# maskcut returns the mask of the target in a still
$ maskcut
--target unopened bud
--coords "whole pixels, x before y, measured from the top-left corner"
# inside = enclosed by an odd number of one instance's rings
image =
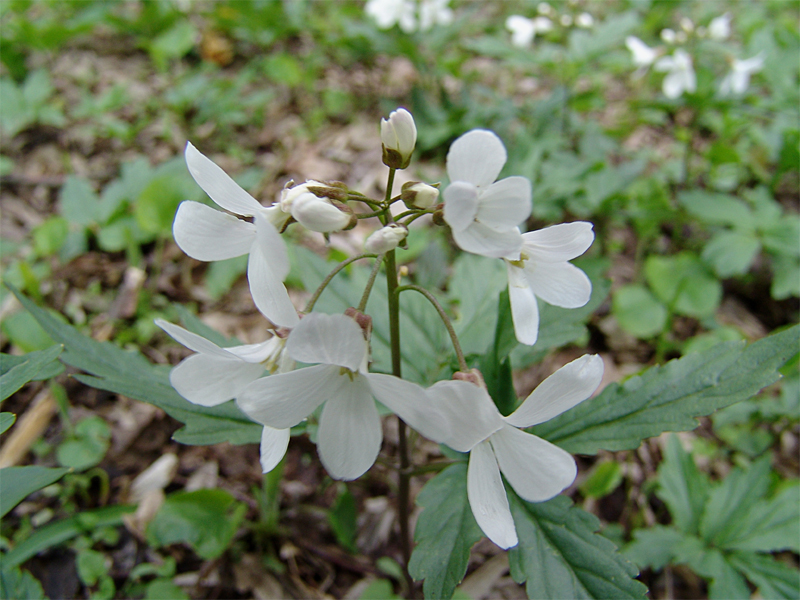
[[[366,252],[380,254],[387,252],[394,249],[406,238],[408,231],[405,226],[393,223],[382,228],[372,233],[366,240],[364,246]]]
[[[300,224],[313,231],[325,233],[340,231],[350,226],[355,226],[352,222],[355,218],[352,212],[347,212],[336,206],[328,198],[321,198],[310,192],[305,192],[291,201],[291,214]]]
[[[372,333],[372,318],[368,315],[352,307],[350,307],[345,310],[344,314],[354,319],[361,328],[366,340],[369,341]]]
[[[389,119],[381,119],[381,135],[383,159],[384,164],[395,169],[405,169],[408,165],[416,143],[417,131],[412,115],[406,109],[400,108],[390,114]]]
[[[408,208],[414,208],[427,209],[435,205],[439,196],[439,191],[436,187],[420,182],[408,182],[402,185],[401,194],[401,199]]]
[[[432,220],[435,225],[439,226],[443,226],[447,225],[447,224],[444,218],[444,214],[443,209],[437,209],[432,215]]]
[[[484,389],[485,391],[487,388],[481,373],[478,369],[474,368],[467,372],[459,371],[454,373],[452,377],[453,380],[467,381]]]

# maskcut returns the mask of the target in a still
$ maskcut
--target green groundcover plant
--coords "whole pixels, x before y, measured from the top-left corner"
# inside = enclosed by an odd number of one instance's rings
[[[573,453],[587,454],[636,448],[648,437],[696,428],[697,418],[750,397],[779,378],[778,370],[797,350],[800,333],[797,325],[747,346],[742,342],[722,343],[647,370],[592,397],[604,374],[603,358],[587,353],[552,373],[525,399],[517,399],[511,380],[511,359],[528,354],[592,301],[593,279],[570,262],[585,253],[595,240],[592,223],[581,220],[523,232],[532,208],[530,180],[516,175],[498,179],[508,156],[498,135],[482,128],[466,132],[451,145],[446,160],[447,184],[409,181],[396,193],[395,173],[410,166],[418,132],[412,114],[400,107],[381,122],[382,159],[389,171],[384,198],[371,198],[338,182],[310,180],[284,188],[277,202],[264,207],[189,142],[184,157],[192,178],[220,209],[187,199],[177,207],[172,232],[180,249],[200,261],[220,261],[245,256],[250,295],[273,336],[263,343],[239,345],[186,318],[185,328],[158,318],[156,325],[194,353],[166,373],[139,354],[85,337],[22,295],[17,296],[59,347],[4,368],[3,377],[19,387],[57,358],[77,369],[80,382],[157,405],[186,426],[174,435],[182,444],[259,443],[263,472],[279,474],[291,436],[310,435],[326,472],[335,480],[356,480],[370,469],[381,452],[384,416],[397,415],[400,456],[386,458],[396,467],[398,515],[407,591],[421,580],[426,598],[450,598],[467,571],[470,548],[484,535],[508,553],[511,575],[534,598],[641,598],[648,591],[636,578],[639,570],[598,533],[599,520],[560,494],[577,478]],[[200,556],[219,556],[234,534],[243,509],[223,492],[203,491],[203,499],[188,493],[168,503],[176,519],[188,519],[177,531],[163,515],[151,524],[148,539],[155,545],[192,540]],[[420,218],[450,229],[455,244],[467,253],[458,259],[447,299],[438,288],[406,283],[395,253],[422,231],[413,225]],[[301,228],[330,237],[367,219],[377,223],[362,252],[332,268],[309,252],[287,243],[286,233]],[[654,535],[713,543],[724,531],[718,517],[705,517],[700,524],[637,534],[637,544]],[[2,511],[6,512],[31,491],[32,478],[13,478],[3,471]],[[293,261],[301,261],[305,288],[316,290],[299,310],[284,286]],[[414,440],[408,429],[441,445],[442,456],[431,463],[412,463]],[[725,491],[750,476],[739,472],[727,483],[699,492],[697,503],[723,503]],[[629,552],[639,565],[661,566],[668,560],[689,560],[676,544],[652,559]],[[415,500],[422,510],[412,535],[410,479],[435,472]],[[724,554],[725,568],[736,569],[761,586],[762,571],[741,563],[743,553]],[[683,507],[672,495],[663,497],[677,518],[698,520],[702,505]],[[219,527],[213,538],[199,538],[187,516],[196,513]],[[8,567],[21,564],[37,547],[18,546],[5,556]],[[63,475],[64,470],[33,474],[39,488]],[[778,545],[727,545],[722,550],[763,551]],[[676,457],[674,447],[659,479],[664,490]],[[718,577],[710,567],[700,574]]]

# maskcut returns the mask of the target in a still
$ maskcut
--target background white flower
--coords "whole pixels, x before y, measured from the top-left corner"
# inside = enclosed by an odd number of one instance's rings
[[[397,23],[403,31],[407,33],[413,32],[417,26],[415,15],[416,6],[414,0],[369,0],[365,6],[365,12],[372,18],[373,18],[380,29],[388,29]]]
[[[435,25],[443,26],[452,23],[454,15],[452,10],[449,6],[450,0],[420,0],[419,9],[419,27],[421,31],[426,31],[430,29]]]
[[[226,210],[241,216],[254,218],[254,223],[249,223],[230,214],[216,210],[202,203],[186,201],[179,205],[173,225],[173,235],[178,246],[188,255],[198,260],[207,261],[223,260],[248,254],[248,279],[252,296],[257,308],[271,321],[279,326],[292,327],[299,321],[283,282],[289,271],[289,260],[284,242],[271,220],[279,221],[288,217],[278,206],[264,207],[230,178],[222,169],[198,151],[191,143],[187,143],[185,154],[187,165],[193,178],[217,205]]]
[[[764,60],[763,56],[760,54],[749,59],[742,60],[734,59],[731,65],[731,70],[722,81],[720,85],[720,94],[724,96],[735,94],[739,95],[744,93],[748,88],[750,81],[750,76],[754,73],[758,72],[763,68]]]
[[[537,387],[510,416],[502,417],[485,389],[467,381],[440,382],[427,390],[433,404],[446,406],[455,413],[471,415],[476,422],[478,410],[484,412],[479,418],[488,434],[480,439],[475,439],[473,430],[464,435],[464,429],[453,426],[451,437],[442,441],[457,450],[470,446],[465,451],[470,451],[467,481],[467,492],[473,515],[484,534],[501,548],[507,549],[517,544],[518,539],[501,476],[501,472],[517,494],[525,500],[532,502],[546,501],[561,492],[574,481],[577,471],[574,459],[564,450],[534,435],[526,433],[523,429],[549,420],[585,400],[598,388],[603,374],[603,360],[597,355],[585,355],[555,372]]]
[[[634,36],[627,36],[625,41],[626,47],[632,52],[632,60],[637,67],[644,68],[648,67],[655,61],[658,56],[658,51],[655,49],[648,46],[641,40]]]
[[[672,56],[666,56],[659,59],[655,64],[654,69],[658,71],[667,72],[662,85],[664,95],[672,99],[677,98],[685,92],[692,93],[696,91],[696,78],[692,63],[691,57],[688,53],[681,49],[676,49]]]
[[[557,225],[523,234],[523,242],[519,261],[506,261],[509,284],[508,289],[516,337],[522,344],[533,345],[538,337],[539,315],[536,297],[550,304],[565,308],[575,308],[586,305],[591,295],[591,282],[584,272],[568,262],[584,253],[591,245],[594,239],[591,222],[575,222]]]
[[[256,380],[238,394],[236,400],[241,409],[255,421],[277,429],[289,428],[299,423],[324,404],[320,418],[317,443],[321,461],[332,478],[348,480],[357,478],[372,466],[380,449],[382,437],[381,423],[373,396],[410,425],[428,437],[442,439],[450,431],[441,413],[431,406],[422,387],[389,375],[367,373],[368,344],[360,327],[348,316],[313,313],[303,318],[289,336],[286,345],[286,353],[296,361],[316,365]]]
[[[451,146],[447,156],[447,172],[451,183],[444,191],[444,219],[450,225],[456,244],[463,250],[488,257],[518,259],[522,241],[518,226],[527,219],[531,211],[531,183],[524,177],[514,176],[495,181],[506,161],[507,155],[503,143],[493,132],[485,130],[473,130],[459,137]]]
[[[719,41],[725,40],[730,36],[731,30],[731,23],[732,17],[731,13],[727,13],[715,18],[709,23],[708,30],[708,34],[710,38]]]

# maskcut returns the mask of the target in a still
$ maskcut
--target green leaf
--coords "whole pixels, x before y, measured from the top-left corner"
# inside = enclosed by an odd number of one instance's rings
[[[59,445],[56,452],[56,456],[60,465],[80,471],[96,465],[102,461],[110,445],[111,431],[107,423],[100,417],[93,415],[78,421],[71,436]]]
[[[416,503],[423,509],[417,522],[414,535],[416,544],[409,563],[409,572],[415,580],[424,580],[424,593],[426,598],[447,600],[452,597],[454,591],[465,575],[469,559],[470,549],[483,535],[474,518],[467,498],[466,483],[467,463],[461,462],[450,466],[428,482],[417,496]]]
[[[770,484],[771,456],[765,455],[745,470],[737,467],[712,489],[705,507],[700,524],[699,531],[703,538],[711,545],[724,548],[732,535],[731,527],[736,528],[735,524],[741,521],[758,501],[766,494]]]
[[[773,265],[774,277],[770,292],[772,297],[777,300],[785,299],[791,296],[795,297],[800,296],[800,260],[790,256],[782,255],[777,256],[773,256]]]
[[[749,269],[760,249],[760,242],[753,234],[736,231],[723,231],[715,235],[703,249],[702,258],[709,263],[720,277],[729,277],[746,273]]]
[[[99,205],[99,199],[91,185],[87,180],[70,174],[66,179],[59,196],[59,213],[69,222],[84,227],[88,227],[97,221]]]
[[[339,544],[351,552],[356,552],[355,542],[355,538],[357,531],[357,526],[356,521],[357,513],[355,501],[352,495],[344,484],[341,484],[341,490],[336,499],[328,514],[329,522]]]
[[[23,571],[16,567],[12,567],[6,564],[4,559],[4,563],[0,571],[0,598],[13,599],[38,600],[45,600],[46,597],[39,581],[35,578],[27,571]]]
[[[164,175],[152,178],[137,197],[133,212],[139,227],[145,232],[158,235],[166,234],[170,232],[178,205],[184,200],[184,186],[182,181],[168,175]]]
[[[674,548],[684,539],[684,535],[673,527],[666,527],[659,524],[647,529],[638,529],[633,532],[633,541],[622,550],[622,554],[628,559],[641,568],[651,568],[655,570],[660,570],[673,560]]]
[[[24,306],[50,335],[64,345],[65,349],[61,359],[66,363],[91,375],[76,375],[76,379],[92,387],[109,391],[155,405],[186,425],[172,437],[177,441],[188,444],[213,444],[225,441],[236,444],[255,443],[260,442],[262,426],[251,421],[231,402],[209,408],[199,406],[191,403],[179,396],[170,385],[167,370],[151,364],[138,352],[127,351],[107,342],[98,342],[81,334],[73,327],[56,319],[24,296],[12,289]]]
[[[193,48],[198,34],[196,27],[187,20],[179,20],[176,24],[153,39],[148,48],[151,58],[155,62],[157,67],[161,70],[165,69],[169,60],[181,58]]]
[[[678,193],[678,200],[689,213],[709,223],[730,225],[747,231],[753,228],[752,212],[747,203],[729,194],[715,193],[699,190],[693,190]]]
[[[728,560],[732,565],[746,576],[757,587],[761,597],[769,599],[777,599],[794,600],[800,597],[800,573],[796,568],[792,568],[770,556],[755,553],[735,552],[729,555]]]
[[[709,548],[698,538],[691,536],[685,536],[681,542],[675,546],[675,557],[674,561],[678,564],[686,564],[696,573],[706,579],[711,580],[709,588],[709,598],[713,600],[746,600],[750,598],[750,591],[744,579],[726,559],[725,555],[716,548]]]
[[[511,509],[520,543],[508,551],[512,578],[519,583],[526,582],[528,598],[644,598],[647,590],[636,578],[638,570],[618,553],[613,543],[595,532],[599,529],[600,522],[595,516],[573,505],[567,496],[558,496],[547,502],[529,503],[518,498],[515,493],[507,488]]]
[[[248,255],[242,256],[220,261],[215,261],[210,264],[205,276],[205,285],[209,295],[212,299],[216,300],[220,298],[229,291],[234,283],[247,271]]]
[[[37,530],[27,538],[16,546],[3,557],[3,564],[7,567],[13,567],[21,564],[40,552],[60,544],[82,534],[89,534],[98,528],[122,525],[123,516],[135,511],[135,506],[118,505],[82,512],[77,515],[45,526]]]
[[[0,434],[5,433],[14,423],[16,419],[16,415],[6,412],[2,412],[0,415]]]
[[[762,233],[762,240],[765,248],[774,253],[796,257],[800,256],[800,216],[797,215],[785,214],[773,225],[765,229]]]
[[[622,328],[627,332],[639,338],[648,338],[662,332],[666,324],[668,314],[666,308],[644,286],[637,284],[630,284],[618,288],[613,295],[612,312]]]
[[[771,500],[763,500],[755,503],[740,521],[729,524],[723,535],[725,548],[736,550],[770,552],[788,549],[796,552],[800,552],[800,501],[800,483],[796,479]]]
[[[145,595],[145,600],[188,600],[189,596],[178,586],[168,579],[163,579],[159,578],[152,581],[147,585]]]
[[[456,260],[453,266],[453,275],[448,286],[450,298],[457,303],[457,314],[454,325],[464,352],[468,353],[483,354],[493,341],[496,327],[498,298],[502,289],[507,286],[507,278],[501,261],[471,254],[463,253]]]
[[[698,470],[690,454],[684,451],[677,436],[671,435],[668,439],[664,454],[664,459],[658,469],[658,477],[659,489],[656,494],[667,504],[676,527],[682,532],[694,535],[698,533],[700,522],[709,492],[710,484],[706,475]]]
[[[24,466],[20,467],[6,467],[0,470],[0,478],[2,482],[0,489],[0,519],[4,516],[20,502],[29,495],[57,481],[72,469],[67,468],[48,468],[37,466]]]
[[[623,475],[622,470],[618,462],[611,460],[598,463],[593,466],[587,478],[580,484],[579,489],[585,497],[597,498],[601,498],[607,495],[616,489],[623,480]]]
[[[34,247],[36,254],[41,257],[46,257],[56,254],[64,245],[68,239],[69,231],[69,224],[62,216],[52,216],[40,223],[32,232]]]
[[[64,369],[56,362],[63,349],[62,345],[54,345],[47,349],[29,353],[20,357],[3,354],[0,360],[0,391],[0,401],[4,400],[28,382],[37,378],[43,373],[53,376]]]
[[[685,431],[697,427],[696,417],[707,415],[718,409],[749,398],[779,378],[777,370],[796,352],[800,341],[800,326],[796,325],[745,347],[744,343],[732,342],[721,344],[704,352],[673,360],[662,366],[655,366],[621,384],[614,383],[606,387],[601,394],[582,403],[549,421],[533,428],[532,432],[556,444],[571,453],[594,454],[600,449],[614,451],[637,448],[643,438],[657,436],[666,431]]]
[[[90,549],[84,549],[76,556],[76,566],[80,580],[87,586],[93,586],[101,579],[107,576],[111,561],[103,553]]]
[[[659,299],[675,312],[696,317],[703,317],[711,315],[719,304],[722,294],[720,282],[710,274],[704,264],[691,252],[682,252],[672,256],[651,256],[646,259],[644,268],[645,276],[649,285]]]
[[[158,547],[183,542],[189,544],[201,558],[209,559],[218,557],[226,550],[232,540],[247,509],[246,505],[235,500],[228,492],[218,489],[203,489],[190,492],[179,492],[169,495],[147,528],[147,539],[149,544]]]

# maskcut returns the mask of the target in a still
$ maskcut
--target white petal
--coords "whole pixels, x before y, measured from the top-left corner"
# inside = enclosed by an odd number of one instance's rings
[[[662,85],[662,90],[665,96],[671,99],[678,98],[683,92],[685,88],[685,78],[683,72],[673,71],[664,78]]]
[[[520,497],[531,502],[541,502],[556,496],[574,481],[577,471],[575,461],[570,454],[549,442],[510,426],[506,426],[491,437],[490,441],[502,472],[510,484]]]
[[[185,157],[188,168],[193,178],[213,201],[221,207],[233,213],[244,216],[252,216],[264,207],[243,189],[217,165],[197,150],[191,143],[187,142]]]
[[[198,260],[207,261],[223,260],[247,254],[255,237],[255,228],[252,224],[198,202],[184,201],[178,207],[173,225],[173,235],[177,244],[187,255]]]
[[[513,261],[519,259],[523,239],[517,227],[506,231],[497,231],[478,222],[475,222],[463,231],[452,230],[453,237],[457,245],[463,250],[473,253],[493,258],[508,258]]]
[[[449,424],[451,435],[442,442],[459,452],[466,452],[503,426],[502,418],[494,403],[484,389],[465,381],[453,380],[451,381],[439,381],[427,390],[431,404],[444,415]]]
[[[234,358],[229,352],[207,339],[199,335],[193,333],[177,325],[167,322],[162,319],[155,319],[154,323],[174,339],[186,347],[196,352],[212,355],[220,358],[229,360]]]
[[[215,406],[233,398],[264,372],[264,367],[259,364],[247,363],[231,355],[227,359],[205,354],[195,354],[185,359],[170,371],[170,382],[177,392],[192,403],[204,406]]]
[[[256,380],[235,396],[237,404],[250,418],[264,425],[280,429],[292,427],[302,421],[335,392],[342,383],[337,367],[326,365],[319,365],[285,373],[276,374]]]
[[[336,365],[357,371],[367,353],[367,344],[360,327],[353,319],[342,314],[329,315],[322,313],[312,313],[305,316],[289,335],[286,345],[286,352],[298,362]]]
[[[447,157],[447,173],[451,182],[461,181],[470,183],[479,187],[485,187],[495,181],[507,159],[505,147],[499,137],[491,131],[477,129],[466,133],[456,140],[450,147]]]
[[[584,355],[559,369],[540,384],[511,415],[505,418],[506,422],[516,427],[525,428],[547,421],[573,407],[591,396],[601,382],[604,370],[603,359],[597,355]]]
[[[523,234],[523,251],[530,256],[537,262],[563,262],[573,259],[582,254],[590,247],[594,240],[594,235],[591,222],[575,222],[555,225]]]
[[[397,415],[411,427],[429,439],[441,443],[452,436],[449,422],[437,407],[435,402],[431,402],[425,389],[414,383],[390,375],[371,373],[366,375],[374,397]]]
[[[289,273],[290,267],[290,263],[285,243],[275,226],[271,223],[266,215],[262,212],[255,215],[256,237],[256,241],[263,254],[268,260],[271,269],[282,282]]]
[[[500,470],[492,448],[488,440],[479,444],[471,451],[468,468],[467,488],[470,505],[474,516],[479,526],[486,536],[501,548],[507,549],[517,544],[518,540],[506,493],[500,474]]]
[[[260,343],[236,346],[225,348],[226,351],[234,355],[244,361],[251,363],[262,363],[271,357],[275,353],[280,351],[283,341],[275,335],[269,339]]]
[[[538,338],[539,314],[537,302],[524,274],[523,270],[510,264],[507,264],[509,283],[508,289],[514,327],[517,340],[525,345],[533,345]]]
[[[356,479],[372,466],[380,450],[382,435],[381,424],[375,403],[371,396],[369,384],[363,376],[357,374],[352,382],[345,376],[346,385],[340,386],[335,394],[331,394],[326,402],[320,417],[318,437],[318,450],[322,464],[334,479],[347,480]]]
[[[320,198],[310,192],[298,196],[291,205],[291,214],[298,222],[309,230],[324,233],[340,231],[350,223],[351,216],[337,208],[326,199]]]
[[[290,429],[275,429],[264,425],[261,438],[260,449],[260,461],[263,473],[267,473],[274,469],[280,462],[286,453],[290,437]]]
[[[511,229],[526,221],[531,212],[531,183],[526,177],[512,176],[493,183],[481,193],[476,217],[478,221],[491,228],[500,231]]]
[[[461,231],[465,229],[473,223],[478,210],[479,200],[478,189],[470,183],[461,181],[457,181],[450,184],[443,192],[444,206],[444,219],[454,231]]]
[[[535,37],[536,29],[534,22],[530,19],[519,15],[510,15],[505,22],[505,28],[512,32],[512,45],[519,47],[528,47]]]
[[[591,294],[591,282],[583,271],[568,262],[554,263],[526,261],[524,270],[531,288],[534,294],[550,304],[566,308],[575,308],[583,306],[589,301]]]
[[[248,261],[247,273],[251,295],[256,306],[265,317],[277,325],[290,328],[295,326],[300,320],[279,274],[275,272],[258,244],[254,243],[251,249]]]

